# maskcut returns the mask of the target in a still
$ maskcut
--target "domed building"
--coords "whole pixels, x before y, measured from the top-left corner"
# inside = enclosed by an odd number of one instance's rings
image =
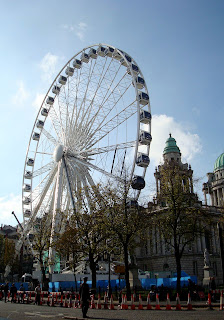
[[[224,153],[216,160],[213,173],[208,173],[208,182],[204,184],[203,189],[205,196],[210,193],[211,201],[211,206],[206,205],[202,205],[194,191],[193,184],[193,171],[190,164],[182,163],[180,149],[177,145],[176,140],[170,135],[166,141],[163,156],[164,163],[156,167],[154,175],[156,182],[156,194],[152,202],[149,203],[149,209],[151,213],[158,215],[160,214],[165,215],[168,211],[169,206],[163,197],[163,189],[162,176],[166,167],[175,166],[178,168],[178,174],[182,182],[182,188],[189,196],[191,200],[191,207],[194,207],[201,212],[205,212],[212,216],[212,218],[209,224],[200,235],[195,238],[195,240],[187,245],[182,256],[181,261],[182,271],[191,276],[197,276],[197,280],[198,284],[203,284],[205,279],[204,266],[205,268],[204,256],[205,252],[209,252],[209,276],[216,278],[216,284],[223,283],[224,273],[223,269],[224,265],[224,259],[223,248],[221,242],[223,238],[221,225],[217,229],[217,224],[222,210],[221,209],[224,197]],[[176,266],[175,255],[173,247],[167,245],[163,239],[161,229],[155,224],[149,231],[149,238],[145,244],[136,250],[136,259],[138,267],[144,271],[150,271],[150,277],[152,278],[157,276],[162,277],[172,277],[176,271]]]
[[[213,172],[211,173],[207,173],[208,181],[208,182],[203,184],[203,188],[202,190],[204,194],[205,200],[205,205],[209,204],[208,203],[207,198],[208,193],[210,196],[210,205],[213,206],[220,207],[224,207],[224,153],[222,153],[217,159],[215,162]]]

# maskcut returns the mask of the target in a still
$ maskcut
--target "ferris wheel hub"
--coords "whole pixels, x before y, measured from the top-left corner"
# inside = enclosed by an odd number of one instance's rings
[[[55,162],[59,162],[62,158],[64,151],[64,146],[62,145],[57,145],[55,149],[53,154],[53,158]]]

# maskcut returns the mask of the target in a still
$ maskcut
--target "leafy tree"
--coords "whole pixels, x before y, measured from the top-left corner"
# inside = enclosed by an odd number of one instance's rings
[[[126,187],[128,183],[123,184],[115,186],[108,185],[103,187],[101,191],[102,199],[104,206],[105,214],[104,221],[105,227],[108,231],[108,238],[112,241],[113,246],[121,248],[123,256],[123,260],[125,265],[125,278],[126,282],[127,296],[130,297],[131,292],[130,288],[129,275],[130,266],[129,261],[129,255],[133,258],[134,250],[139,245],[139,241],[144,239],[146,236],[146,232],[149,221],[149,216],[147,210],[140,206],[134,201],[131,202],[127,195]]]
[[[160,170],[160,181],[161,185],[159,202],[163,204],[164,209],[158,213],[159,212],[153,212],[153,223],[159,227],[163,238],[166,244],[172,248],[173,248],[176,262],[177,280],[177,292],[180,292],[181,264],[181,259],[187,246],[193,243],[196,237],[202,234],[206,229],[207,225],[211,220],[211,215],[206,214],[206,212],[201,209],[196,196],[191,190],[189,183],[189,178],[176,163],[171,164],[165,163]]]
[[[44,259],[45,252],[48,251],[50,245],[50,241],[51,229],[48,215],[46,214],[40,218],[37,218],[34,224],[33,230],[33,234],[32,245],[34,252],[34,258],[36,258],[39,262],[42,274],[42,278],[45,286],[46,280],[46,272],[47,264],[45,260]]]
[[[73,223],[72,219],[71,219],[66,226],[65,231],[61,234],[58,235],[57,239],[53,244],[54,247],[58,254],[62,257],[66,257],[69,261],[70,265],[74,271],[74,274],[76,286],[76,292],[77,290],[77,282],[75,270],[76,270],[77,264],[80,258],[81,252],[81,246],[78,237],[78,231],[75,225],[75,223]]]

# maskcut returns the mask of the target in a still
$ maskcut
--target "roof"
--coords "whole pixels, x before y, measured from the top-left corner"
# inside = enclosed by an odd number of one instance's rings
[[[214,165],[214,169],[213,171],[215,172],[219,170],[224,169],[224,153],[222,153],[216,160]]]
[[[169,153],[180,153],[180,150],[176,143],[176,141],[171,135],[170,133],[170,137],[167,139],[163,153],[163,155]]]

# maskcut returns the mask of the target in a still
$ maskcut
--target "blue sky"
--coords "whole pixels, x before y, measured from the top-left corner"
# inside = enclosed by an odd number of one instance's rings
[[[0,53],[1,81],[1,111],[0,144],[1,149],[0,168],[1,181],[0,188],[0,224],[17,224],[11,214],[12,209],[16,212],[20,220],[22,220],[21,192],[23,171],[27,146],[38,108],[53,79],[68,60],[84,47],[98,43],[107,43],[124,50],[136,60],[142,71],[149,90],[153,117],[152,124],[153,143],[150,155],[151,159],[147,181],[149,195],[153,195],[154,182],[152,175],[161,158],[166,139],[171,132],[182,152],[182,160],[191,164],[196,178],[200,178],[197,188],[200,196],[201,185],[206,179],[206,173],[212,171],[216,158],[224,151],[223,132],[224,106],[223,102],[224,82],[224,1],[191,0],[183,1],[179,0],[117,1],[56,1],[10,1],[1,1],[0,21],[1,27],[1,49]]]

